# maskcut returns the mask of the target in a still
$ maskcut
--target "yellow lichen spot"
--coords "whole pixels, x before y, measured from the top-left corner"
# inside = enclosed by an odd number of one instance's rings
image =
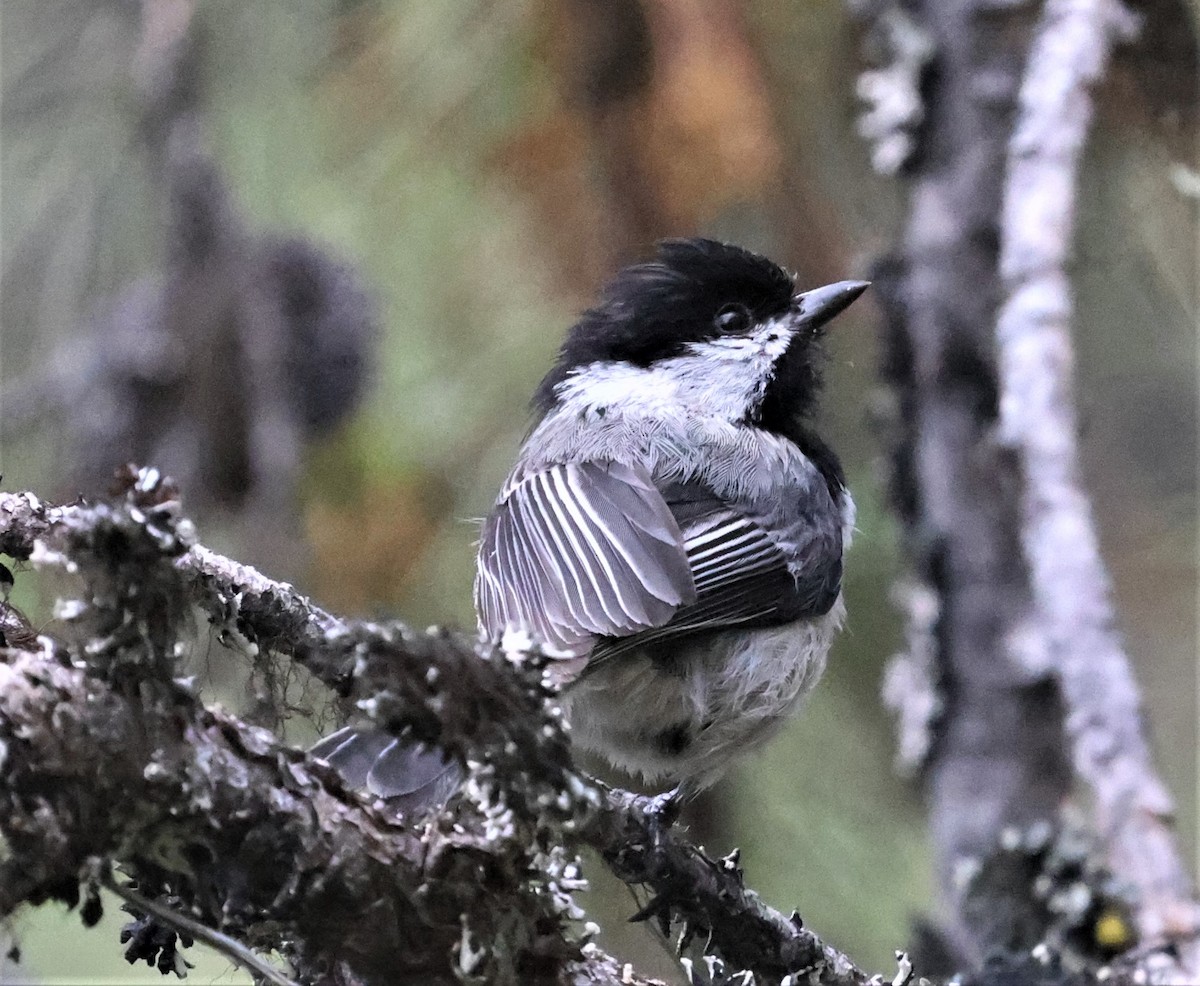
[[[1132,945],[1134,932],[1130,924],[1120,912],[1114,909],[1108,909],[1102,913],[1095,923],[1094,932],[1096,943],[1102,948],[1115,952],[1124,951]]]

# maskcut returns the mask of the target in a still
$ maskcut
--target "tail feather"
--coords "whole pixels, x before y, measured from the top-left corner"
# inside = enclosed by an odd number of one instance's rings
[[[444,803],[462,783],[462,769],[437,749],[367,728],[345,726],[310,747],[310,754],[324,760],[336,769],[348,786],[361,789],[385,801],[399,813],[431,808]]]

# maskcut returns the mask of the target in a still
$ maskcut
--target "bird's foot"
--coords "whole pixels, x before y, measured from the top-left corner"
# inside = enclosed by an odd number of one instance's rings
[[[668,791],[646,799],[642,805],[652,846],[660,846],[666,841],[669,831],[679,819],[684,799],[682,785],[678,785]]]
[[[664,831],[672,827],[678,819],[684,798],[683,785],[681,784],[665,792],[649,798],[645,805],[645,813],[648,820],[654,825]]]

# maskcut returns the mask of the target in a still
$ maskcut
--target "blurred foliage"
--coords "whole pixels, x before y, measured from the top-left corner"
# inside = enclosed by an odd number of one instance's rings
[[[6,1],[0,38],[1,383],[46,371],[84,371],[94,312],[137,277],[161,271],[168,238],[163,177],[147,147],[146,123],[163,54],[179,35],[196,42],[194,71],[206,139],[240,218],[255,233],[303,236],[355,267],[374,297],[383,331],[370,395],[353,421],[305,451],[294,542],[302,548],[300,569],[281,545],[279,567],[323,603],[342,611],[469,625],[474,523],[487,510],[527,426],[526,401],[571,319],[615,265],[643,252],[654,237],[701,232],[743,241],[797,270],[807,285],[862,274],[901,232],[904,187],[874,177],[853,126],[856,37],[842,4],[760,0],[622,0],[608,8],[581,0],[394,0],[92,0]],[[1133,75],[1118,83],[1088,162],[1078,260],[1080,390],[1089,476],[1165,771],[1179,793],[1186,833],[1193,838],[1196,728],[1195,677],[1197,208],[1168,182],[1182,145],[1141,104]],[[900,566],[866,417],[876,400],[871,310],[852,310],[833,338],[825,425],[846,461],[860,509],[860,532],[848,563],[849,627],[804,718],[700,805],[690,821],[718,854],[740,844],[748,882],[869,966],[886,968],[930,894],[917,792],[891,775],[891,731],[877,700],[880,667],[900,642],[887,591]],[[154,981],[153,971],[124,972],[112,919],[96,933],[52,912],[25,916],[25,956],[41,981]],[[6,486],[63,495],[75,409],[3,441],[0,464]],[[599,874],[593,908],[617,954],[667,975],[664,949],[624,921],[634,905]],[[236,518],[216,512],[198,517],[204,541],[244,558]],[[213,667],[218,693],[235,705],[244,673]],[[191,974],[199,982],[230,980],[219,958]],[[37,612],[38,593],[19,575],[18,601]]]

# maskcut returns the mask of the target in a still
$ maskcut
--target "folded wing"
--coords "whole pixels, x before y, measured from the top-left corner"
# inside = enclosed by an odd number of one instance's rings
[[[594,647],[588,667],[592,671],[602,662],[630,650],[657,645],[692,634],[735,628],[767,627],[825,614],[831,609],[841,589],[842,565],[841,519],[831,499],[820,495],[810,511],[779,511],[769,523],[761,513],[724,500],[700,483],[672,483],[662,492],[683,533],[685,552],[697,591],[695,600],[680,607],[666,624],[629,635],[602,640]],[[782,523],[778,516],[787,516],[791,519]]]
[[[586,654],[597,638],[626,636],[668,623],[679,608],[695,601],[696,591],[678,522],[645,469],[611,462],[566,463],[514,476],[482,531],[475,589],[477,611],[484,633],[496,640],[508,629],[524,629],[549,646],[574,654]]]

